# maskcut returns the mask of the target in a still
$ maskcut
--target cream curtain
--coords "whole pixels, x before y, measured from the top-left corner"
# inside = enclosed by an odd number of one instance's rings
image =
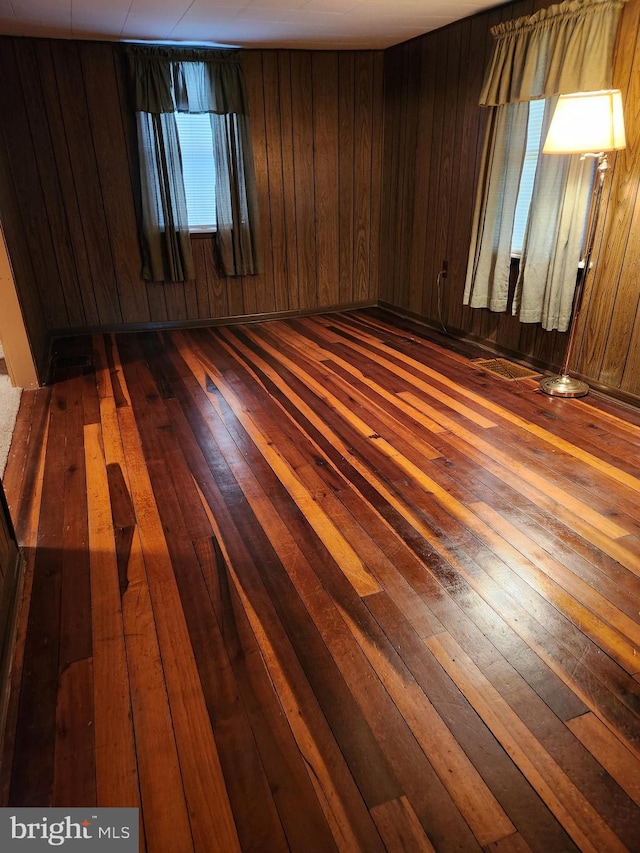
[[[489,106],[548,97],[559,94],[610,88],[613,52],[620,14],[626,0],[569,0],[541,10],[533,15],[502,23],[491,29],[495,39],[494,53],[486,74],[479,104]]]
[[[541,323],[544,329],[566,331],[570,322],[579,262],[583,246],[589,198],[593,181],[595,158],[582,159],[578,156],[540,155],[513,305],[513,313],[524,323]],[[556,99],[549,99],[545,125],[549,123]]]
[[[492,111],[485,139],[484,166],[479,193],[480,203],[476,205],[476,218],[473,231],[473,240],[469,256],[464,302],[472,307],[488,307],[491,311],[502,312],[507,310],[509,283],[511,267],[511,245],[515,210],[526,145],[528,121],[528,103],[503,104]]]
[[[463,304],[498,311],[506,311],[513,225],[528,119],[528,101],[541,98],[547,99],[545,123],[548,127],[555,94],[611,88],[613,49],[623,0],[569,0],[521,19],[497,25],[492,31],[496,39],[493,56],[486,75],[480,103],[492,108],[485,139],[485,153],[477,198]],[[593,170],[593,161],[580,161],[578,156],[544,155],[540,153],[512,311],[523,322],[540,322],[545,329],[567,330],[584,236],[585,219]]]

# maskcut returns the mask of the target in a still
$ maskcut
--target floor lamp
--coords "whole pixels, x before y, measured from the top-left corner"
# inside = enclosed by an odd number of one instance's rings
[[[619,90],[603,91],[560,95],[543,148],[543,153],[578,154],[597,157],[597,173],[590,207],[584,256],[575,291],[568,343],[560,374],[546,378],[540,382],[540,389],[548,395],[572,398],[586,395],[590,391],[587,383],[569,376],[568,372],[586,280],[589,270],[605,177],[609,166],[607,152],[626,147],[621,95]]]

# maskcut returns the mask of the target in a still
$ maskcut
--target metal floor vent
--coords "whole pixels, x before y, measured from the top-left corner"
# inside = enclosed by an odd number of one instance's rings
[[[75,355],[71,356],[58,356],[53,359],[53,365],[54,369],[85,368],[91,367],[92,365],[91,357],[87,355]]]
[[[73,354],[75,355],[54,356],[51,361],[48,381],[54,383],[70,379],[89,374],[94,370],[92,358],[91,354]]]
[[[503,378],[511,381],[519,379],[532,378],[539,376],[540,372],[509,361],[503,358],[492,358],[490,359],[475,359],[471,362],[474,367],[493,373]]]

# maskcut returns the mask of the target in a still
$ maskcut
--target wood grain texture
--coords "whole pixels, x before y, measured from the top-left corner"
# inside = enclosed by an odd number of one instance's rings
[[[518,322],[517,318],[461,305],[486,115],[477,103],[495,23],[531,12],[549,3],[525,0],[474,16],[382,52],[251,50],[242,52],[254,136],[259,202],[265,252],[263,274],[235,281],[219,275],[211,236],[192,237],[196,279],[182,284],[148,284],[141,280],[133,191],[137,167],[135,130],[120,49],[110,44],[3,37],[0,65],[7,84],[0,98],[5,120],[0,147],[0,197],[5,231],[31,345],[43,379],[50,332],[149,323],[184,323],[286,312],[302,312],[380,302],[540,364],[561,364],[567,336]],[[584,378],[635,400],[640,399],[640,305],[637,282],[640,193],[638,175],[640,112],[640,0],[626,3],[616,51],[614,82],[624,93],[628,147],[617,155],[606,189],[595,253],[595,273],[588,278],[573,366]],[[448,276],[437,284],[442,262],[447,261]]]
[[[21,303],[35,352],[42,363],[49,332],[156,322],[184,322],[301,310],[307,311],[376,301],[378,236],[375,226],[380,208],[382,109],[381,53],[367,51],[352,53],[261,50],[242,52],[253,138],[264,257],[262,274],[237,280],[219,275],[212,236],[192,236],[196,279],[179,285],[142,282],[133,187],[137,179],[137,144],[123,52],[116,44],[2,37],[0,66],[9,86],[2,96],[4,122],[0,148],[0,197],[3,203],[3,222]]]
[[[55,383],[48,392],[25,392],[5,485],[28,561],[0,784],[3,805],[139,805],[147,850],[399,851],[634,850],[638,844],[640,748],[640,513],[638,509],[640,420],[612,402],[545,398],[534,380],[506,381],[477,368],[470,344],[442,346],[424,326],[374,309],[237,326],[93,336],[93,373]],[[67,339],[69,353],[90,342]]]
[[[439,329],[442,321],[457,334],[469,335],[501,350],[546,365],[561,365],[568,335],[543,331],[539,324],[522,324],[509,314],[462,306],[477,179],[480,167],[486,110],[477,105],[485,67],[493,43],[489,27],[501,20],[510,20],[550,4],[522,2],[504,5],[385,51],[384,206],[384,239],[380,244],[380,302],[423,318]],[[590,381],[640,400],[640,305],[637,282],[640,191],[638,160],[640,149],[640,53],[638,49],[640,0],[629,0],[623,11],[615,59],[614,85],[623,91],[627,148],[615,156],[602,207],[595,254],[594,274],[588,277],[572,368]],[[446,259],[448,276],[438,284],[437,275]]]

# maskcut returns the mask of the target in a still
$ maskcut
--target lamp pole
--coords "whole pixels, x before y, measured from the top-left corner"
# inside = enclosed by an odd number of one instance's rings
[[[577,327],[577,323],[580,312],[586,279],[589,271],[600,207],[604,182],[609,165],[607,153],[601,152],[596,155],[583,155],[598,157],[596,185],[593,192],[591,209],[589,219],[589,227],[583,266],[577,283],[569,332],[569,338],[560,374],[543,379],[540,383],[540,390],[548,395],[572,398],[586,396],[590,389],[586,382],[568,375],[569,365],[573,351]]]

